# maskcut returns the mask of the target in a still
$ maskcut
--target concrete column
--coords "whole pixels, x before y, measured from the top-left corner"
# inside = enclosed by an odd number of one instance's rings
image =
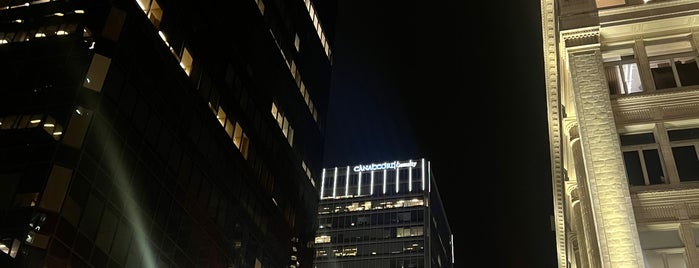
[[[598,45],[589,44],[575,48],[568,48],[568,57],[572,80],[575,107],[582,153],[585,165],[586,180],[594,220],[602,267],[618,268],[631,267],[644,267],[643,255],[641,249],[621,151],[610,100],[609,91],[605,77],[601,52]]]

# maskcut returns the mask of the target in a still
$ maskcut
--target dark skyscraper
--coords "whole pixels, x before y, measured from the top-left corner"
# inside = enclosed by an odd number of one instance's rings
[[[421,159],[356,165],[323,169],[321,180],[320,193],[321,198],[318,213],[319,227],[315,240],[316,248],[314,264],[318,268],[403,268],[454,267],[453,237],[431,169],[429,160]]]
[[[311,267],[323,154],[324,129],[329,92],[332,57],[331,47],[334,1],[235,0],[222,3],[207,1],[133,0],[39,1],[0,1],[0,184],[0,267]]]

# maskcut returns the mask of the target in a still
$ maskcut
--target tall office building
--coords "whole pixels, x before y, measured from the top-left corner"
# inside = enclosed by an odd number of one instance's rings
[[[170,0],[21,0],[0,2],[0,234],[0,267],[312,267],[325,118],[328,101],[332,56],[330,44],[335,5],[332,1],[292,0],[178,1]]]
[[[543,43],[552,175],[558,267],[699,267],[699,183],[699,69],[697,62],[699,39],[699,1],[617,0],[541,0]]]
[[[430,166],[430,161],[424,159],[398,161],[329,168],[324,168],[321,175],[320,196],[320,203],[318,211],[318,229],[315,239],[315,268],[400,268],[453,267],[453,237]]]

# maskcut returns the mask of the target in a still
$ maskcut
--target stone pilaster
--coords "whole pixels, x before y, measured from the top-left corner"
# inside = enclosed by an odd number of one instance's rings
[[[600,260],[601,259],[598,244],[597,236],[595,228],[594,215],[591,203],[591,195],[588,189],[585,166],[580,140],[576,134],[571,142],[571,152],[573,154],[578,183],[578,188],[580,199],[580,214],[581,222],[580,222],[584,235],[584,239],[586,247],[584,252],[588,261],[588,266],[584,267],[602,267]],[[577,128],[572,128],[571,132],[577,132]]]
[[[608,87],[606,82],[601,52],[595,40],[599,40],[599,32],[595,33],[593,29],[585,29],[584,37],[588,42],[565,42],[577,46],[568,48],[568,57],[572,80],[574,99],[582,152],[584,158],[586,179],[599,247],[601,267],[644,267],[643,256],[639,241],[622,155],[620,151],[619,140],[612,111]]]
[[[577,258],[580,262],[580,267],[592,267],[589,263],[588,248],[587,237],[584,226],[582,209],[580,205],[580,200],[573,202],[572,208],[573,212],[574,229],[577,234],[578,242],[577,240],[578,246]]]

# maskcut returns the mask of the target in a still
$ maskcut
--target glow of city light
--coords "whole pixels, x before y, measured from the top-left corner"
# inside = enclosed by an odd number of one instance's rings
[[[131,219],[133,226],[133,240],[138,252],[140,252],[142,257],[142,267],[152,268],[157,267],[156,262],[156,255],[150,245],[148,231],[149,225],[144,217],[144,212],[134,197],[135,190],[130,182],[129,171],[118,161],[121,156],[108,152],[117,152],[121,151],[117,147],[119,143],[113,140],[107,139],[103,140],[105,144],[105,153],[103,157],[106,164],[110,166],[115,170],[114,174],[115,190],[123,206],[123,211],[126,215],[126,218]],[[113,135],[106,135],[110,128],[96,122],[92,124],[99,137],[109,137]],[[144,178],[135,178],[139,180]]]

